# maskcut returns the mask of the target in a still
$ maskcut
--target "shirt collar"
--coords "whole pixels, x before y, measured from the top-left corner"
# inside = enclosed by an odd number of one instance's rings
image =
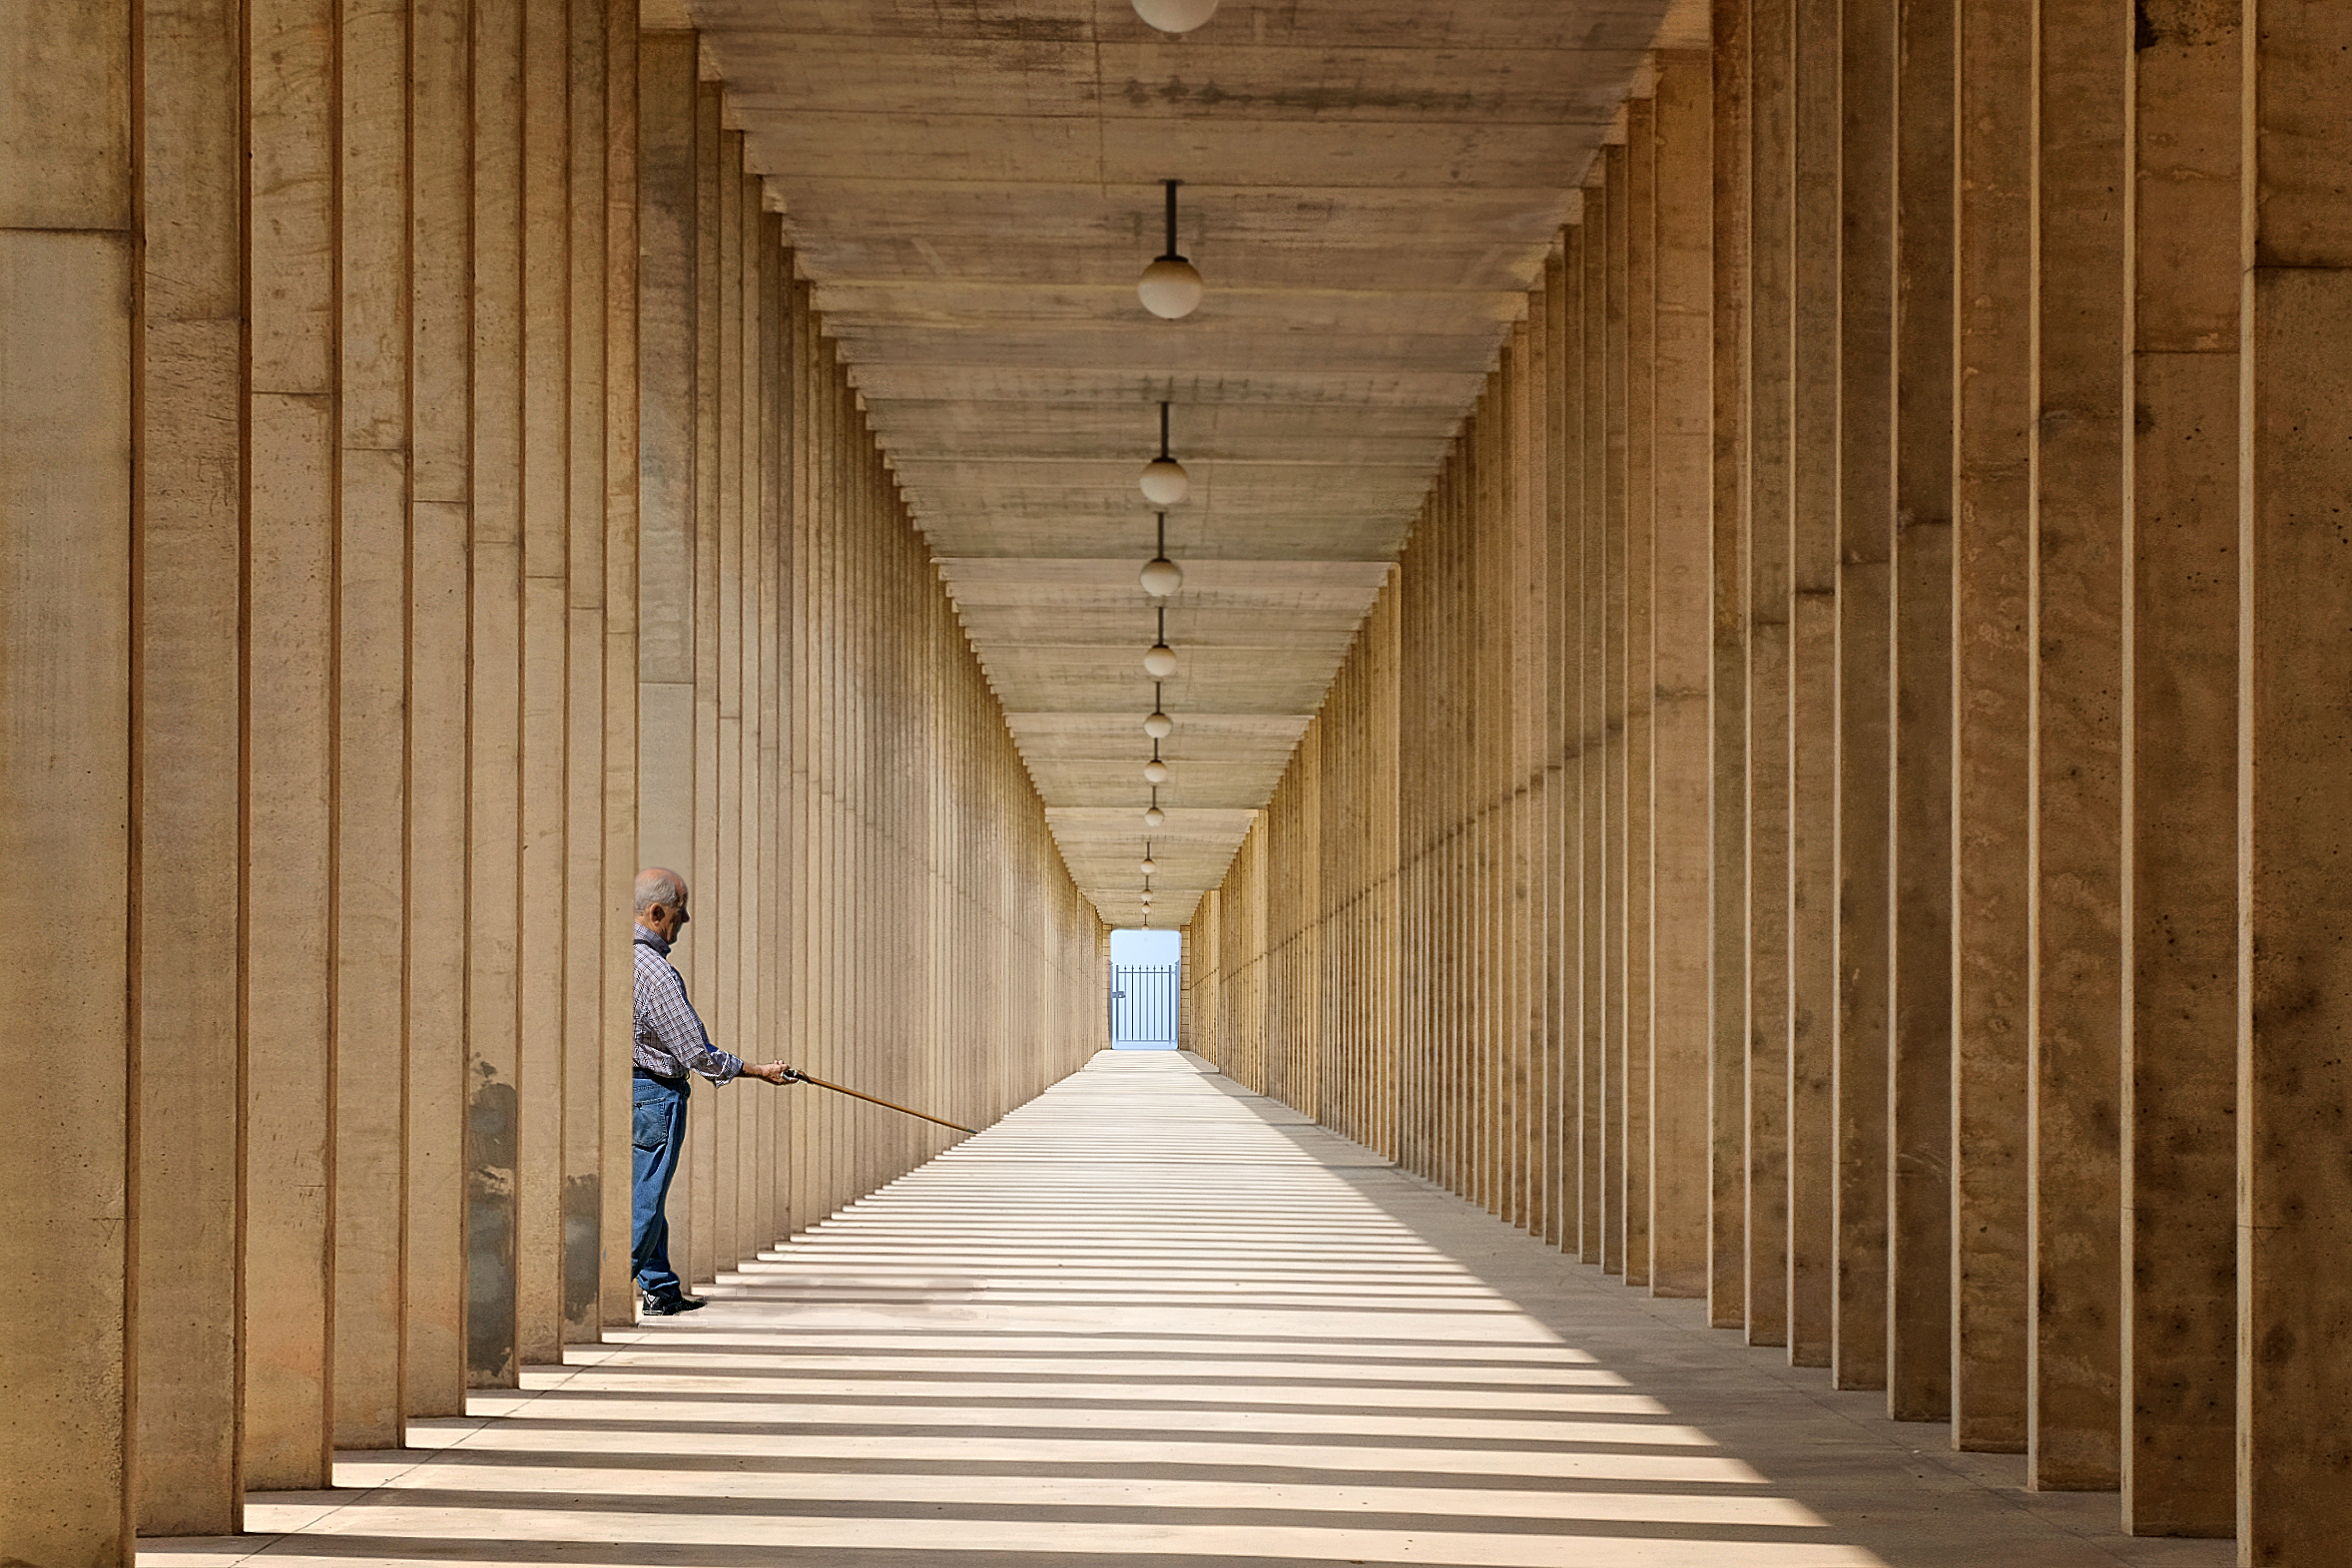
[[[635,927],[635,942],[651,947],[658,953],[666,957],[670,950],[670,944],[648,927],[638,922]]]

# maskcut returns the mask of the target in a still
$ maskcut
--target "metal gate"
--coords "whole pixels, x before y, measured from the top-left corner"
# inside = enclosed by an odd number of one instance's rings
[[[1174,1048],[1178,1042],[1180,966],[1111,966],[1108,1006],[1112,1046]]]

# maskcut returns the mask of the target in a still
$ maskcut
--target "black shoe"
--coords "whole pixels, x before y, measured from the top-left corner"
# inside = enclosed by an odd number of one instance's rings
[[[704,1300],[680,1294],[672,1296],[658,1296],[649,1294],[643,1298],[642,1316],[649,1317],[675,1315],[698,1309],[707,1305]]]

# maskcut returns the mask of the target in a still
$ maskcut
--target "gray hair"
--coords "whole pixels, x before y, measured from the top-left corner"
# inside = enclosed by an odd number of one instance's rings
[[[635,913],[641,916],[657,904],[675,909],[686,900],[688,890],[684,879],[675,871],[661,867],[650,867],[639,871],[634,883]]]

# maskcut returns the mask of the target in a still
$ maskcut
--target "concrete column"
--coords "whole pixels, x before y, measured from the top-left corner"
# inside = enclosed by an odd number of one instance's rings
[[[1566,233],[1546,258],[1533,309],[1540,309],[1541,383],[1530,421],[1542,431],[1537,506],[1546,543],[1540,587],[1545,613],[1542,644],[1544,724],[1541,754],[1545,783],[1541,835],[1545,843],[1543,972],[1546,1049],[1542,1118],[1545,1158],[1544,1241],[1557,1248],[1574,1238],[1576,1205],[1575,1039],[1581,1005],[1578,991],[1579,841],[1569,825],[1578,819],[1577,775],[1569,763],[1577,710],[1574,607],[1565,587],[1572,579],[1572,523],[1568,500],[1571,425],[1566,416],[1579,387],[1575,356],[1577,323],[1568,303],[1574,275],[1565,259]],[[1402,948],[1390,946],[1391,966],[1409,962]],[[1383,982],[1395,988],[1404,982],[1392,967]],[[1392,576],[1390,597],[1399,595],[1398,580]]]
[[[1841,10],[1841,233],[1838,274],[1837,853],[1836,998],[1833,1123],[1835,1272],[1831,1332],[1832,1381],[1840,1388],[1885,1388],[1888,1332],[1889,1075],[1891,801],[1893,473],[1894,159],[1897,5],[1890,0],[1848,0]]]
[[[337,222],[339,418],[333,551],[333,1090],[332,1408],[335,1448],[398,1448],[405,1436],[405,989],[401,959],[408,913],[404,872],[408,575],[410,281],[407,264],[408,19],[406,12],[343,1],[340,15]]]
[[[1650,1286],[1656,1296],[1704,1297],[1707,1287],[1708,1204],[1709,786],[1708,690],[1713,641],[1710,608],[1710,502],[1711,165],[1708,60],[1704,50],[1661,54],[1656,93],[1655,549],[1652,602],[1655,686],[1653,718],[1653,901]]]
[[[470,621],[466,1134],[467,1376],[469,1387],[512,1387],[519,1379],[518,1255],[521,1104],[519,1022],[522,680],[524,435],[523,326],[524,26],[519,0],[478,0],[474,8],[472,353],[473,393]]]
[[[1424,809],[1425,784],[1416,754],[1401,746],[1398,756],[1402,919],[1400,992],[1400,1162],[1420,1176],[1429,1174],[1429,1160],[1426,1115],[1429,1073],[1427,1018],[1427,838]],[[1400,740],[1421,733],[1426,694],[1419,639],[1424,622],[1425,573],[1410,565],[1401,568],[1396,579],[1400,646],[1405,656],[1399,679]],[[1226,990],[1220,1029],[1231,1031],[1239,984],[1238,894],[1224,891],[1218,902],[1219,970]],[[1418,561],[1424,549],[1409,535],[1406,561]]]
[[[794,1001],[787,1039],[789,1059],[808,1066],[815,1025],[814,951],[818,936],[815,865],[808,851],[820,802],[817,785],[818,740],[814,727],[817,657],[814,583],[816,559],[814,524],[820,454],[813,438],[819,414],[808,283],[794,280],[790,305],[792,332],[788,370],[797,416],[791,426],[792,501],[789,521],[792,570],[787,590],[791,645],[790,725],[792,841],[797,851],[789,858],[787,895],[793,910],[787,985]],[[812,1219],[809,1194],[810,1117],[807,1100],[796,1094],[785,1105],[790,1211],[783,1233],[788,1237],[805,1229]],[[955,999],[950,1027],[965,1032],[964,997]]]
[[[1311,720],[1289,780],[1294,801],[1290,887],[1293,909],[1290,925],[1296,936],[1287,944],[1295,974],[1293,1003],[1296,1095],[1290,1102],[1305,1115],[1320,1118],[1327,1111],[1319,1092],[1322,997],[1319,985],[1323,947],[1321,924],[1323,901],[1320,873],[1322,827],[1320,810],[1322,734],[1320,722]]]
[[[634,1314],[630,1270],[633,993],[632,938],[619,915],[630,906],[634,873],[643,859],[638,846],[638,690],[639,368],[640,110],[637,0],[606,0],[606,247],[602,304],[606,313],[604,463],[603,772],[604,894],[599,907],[606,950],[602,976],[602,1090],[599,1295],[602,1325],[626,1325]]]
[[[1428,771],[1429,829],[1431,833],[1429,1035],[1433,1067],[1431,1121],[1433,1177],[1459,1190],[1462,1086],[1460,1023],[1461,771],[1458,765],[1446,772]],[[1457,522],[1463,456],[1459,444],[1441,472],[1430,519],[1432,590],[1425,645],[1432,672],[1429,719],[1431,740],[1458,760],[1461,746],[1460,643],[1465,630],[1458,602],[1462,539]],[[1255,939],[1258,951],[1264,948],[1263,932]],[[1259,1023],[1253,1004],[1253,1039]]]
[[[2352,1369],[2340,1347],[2352,1310],[2352,1169],[2343,1158],[2352,1117],[2352,1055],[2346,1048],[2352,979],[2352,886],[2341,873],[2347,843],[2352,722],[2341,672],[2352,662],[2352,627],[2342,610],[2352,559],[2340,512],[2352,480],[2341,416],[2352,388],[2352,213],[2343,196],[2352,168],[2352,125],[2342,112],[2342,63],[2352,46],[2352,11],[2328,4],[2251,0],[2244,13],[2243,279],[2241,298],[2241,511],[2240,919],[2238,1432],[2240,1562],[2252,1565],[2324,1563],[2352,1540]]]
[[[569,321],[567,406],[566,681],[564,724],[562,1098],[559,1291],[564,1342],[592,1342],[600,1336],[603,1182],[628,1168],[606,1160],[604,1129],[606,1071],[605,965],[629,958],[619,947],[622,909],[607,871],[605,733],[606,560],[608,312],[609,113],[606,0],[573,0],[567,37]]]
[[[637,538],[636,696],[639,756],[636,834],[639,860],[691,873],[694,669],[692,509],[696,469],[694,438],[697,226],[695,222],[696,40],[687,33],[650,33],[639,41],[638,250],[642,271],[638,297],[639,514]]]
[[[1751,112],[1747,389],[1745,410],[1749,627],[1746,754],[1748,878],[1747,909],[1748,1009],[1746,1099],[1746,1332],[1750,1344],[1788,1343],[1790,1014],[1790,688],[1793,362],[1794,68],[1797,0],[1752,0],[1747,54]]]
[[[1627,442],[1623,720],[1625,771],[1623,913],[1624,943],[1623,1266],[1626,1285],[1647,1287],[1650,1279],[1651,1131],[1652,866],[1653,695],[1657,686],[1653,658],[1653,603],[1657,472],[1655,467],[1657,171],[1654,99],[1638,98],[1628,101],[1625,188]]]
[[[246,1169],[275,1193],[273,1203],[248,1206],[244,1292],[246,1382],[244,1483],[255,1489],[311,1489],[331,1484],[332,1388],[334,1018],[330,1011],[335,820],[333,815],[336,488],[336,9],[330,0],[268,0],[248,8],[246,96],[251,108],[248,181],[249,462],[247,597],[252,617],[245,670],[248,712],[269,718],[248,728],[245,928],[266,920],[273,940],[246,944]]]
[[[2124,363],[2131,432],[2123,444],[2125,842],[2122,937],[2125,1006],[2122,1048],[2120,1475],[2124,1527],[2135,1534],[2225,1536],[2235,1531],[2236,1174],[2234,1037],[2237,1013],[2239,264],[2234,248],[2211,243],[2237,222],[2241,45],[2237,15],[2172,5],[2146,12],[2149,28],[2129,62],[2125,252],[2130,352]]]
[[[568,519],[570,450],[569,380],[571,241],[569,7],[541,2],[523,6],[521,312],[522,418],[520,569],[520,850],[517,1075],[516,1301],[518,1357],[526,1364],[559,1364],[563,1337],[562,1174],[565,1071],[566,709],[569,691]]]
[[[2031,279],[2034,15],[2029,0],[1986,0],[1959,8],[1955,262],[1954,555],[1954,1441],[1962,1449],[2021,1451],[2027,1442],[2029,1106],[2032,671],[2032,551],[2028,465],[2032,420]]]
[[[733,936],[726,902],[733,888],[722,867],[719,837],[721,775],[720,694],[721,602],[727,579],[721,561],[721,498],[727,489],[719,439],[726,389],[722,380],[724,237],[721,206],[728,168],[722,90],[716,82],[698,81],[695,106],[694,219],[697,243],[693,254],[695,397],[691,405],[694,464],[689,516],[692,574],[689,579],[692,781],[674,777],[671,785],[691,807],[689,880],[721,915],[681,945],[684,974],[715,1038],[725,1039],[729,1025],[722,962]],[[690,1100],[688,1145],[680,1165],[681,1186],[671,1201],[673,1263],[687,1287],[716,1279],[721,1096],[707,1085]]]
[[[1468,631],[1463,689],[1470,700],[1466,831],[1470,892],[1462,950],[1466,950],[1470,1033],[1470,1197],[1499,1218],[1510,1221],[1510,1165],[1502,1152],[1502,1129],[1510,1115],[1498,1020],[1505,944],[1498,869],[1511,841],[1498,742],[1510,735],[1500,661],[1502,620],[1494,551],[1508,499],[1501,458],[1510,445],[1510,342],[1505,337],[1499,363],[1486,377],[1486,390],[1462,442],[1470,459],[1463,496],[1463,621]],[[1301,931],[1299,947],[1308,946],[1308,933]]]
[[[1548,578],[1554,618],[1550,660],[1557,681],[1554,760],[1559,771],[1551,836],[1559,846],[1555,873],[1558,934],[1551,946],[1551,962],[1559,973],[1559,1061],[1553,1111],[1559,1131],[1556,1246],[1580,1252],[1584,1193],[1582,1092],[1584,976],[1581,958],[1584,928],[1581,747],[1583,718],[1581,570],[1584,361],[1582,237],[1581,224],[1563,230],[1557,264],[1546,262],[1546,308],[1553,366],[1546,412],[1550,450],[1547,482],[1554,540]],[[1409,978],[1418,969],[1418,949],[1404,955]],[[1401,586],[1414,588],[1420,579],[1408,569]]]
[[[1604,1264],[1608,1158],[1606,998],[1609,992],[1606,884],[1606,773],[1605,638],[1606,432],[1608,337],[1606,328],[1607,195],[1605,184],[1586,185],[1577,260],[1581,267],[1581,376],[1579,462],[1579,664],[1582,696],[1579,746],[1582,897],[1580,948],[1583,1014],[1580,1081],[1581,1203],[1578,1257],[1587,1264]]]
[[[1712,171],[1713,251],[1711,580],[1711,906],[1708,1321],[1716,1327],[1739,1327],[1745,1323],[1747,1195],[1745,1092],[1748,1049],[1747,836],[1748,589],[1745,548],[1750,265],[1749,0],[1712,0]]]
[[[1587,208],[1587,221],[1606,248],[1601,269],[1603,337],[1599,366],[1602,379],[1598,630],[1601,782],[1600,924],[1602,1078],[1601,1265],[1606,1273],[1622,1273],[1624,1255],[1627,1080],[1625,958],[1628,930],[1626,908],[1626,554],[1628,422],[1627,267],[1630,209],[1625,145],[1605,145],[1597,164],[1605,171],[1598,210]]]
[[[0,755],[0,864],[15,885],[52,890],[55,929],[72,934],[72,960],[11,964],[0,984],[13,1028],[9,1063],[20,1123],[7,1148],[0,1223],[19,1248],[21,1270],[0,1340],[0,1379],[11,1392],[11,1418],[0,1430],[0,1555],[28,1563],[132,1563],[132,1368],[135,1045],[131,1012],[133,696],[135,457],[133,355],[142,351],[136,317],[131,8],[75,2],[20,7],[13,24],[42,39],[38,70],[14,70],[0,104],[0,552],[13,596],[53,613],[5,621],[0,693],[14,733]],[[56,1041],[79,1042],[74,1070],[59,1073],[51,1051]]]
[[[1893,395],[1894,519],[1890,823],[1890,936],[1888,1409],[1895,1419],[1942,1420],[1951,1412],[1952,898],[1953,589],[1953,78],[1954,0],[1897,0]]]
[[[1426,644],[1432,668],[1431,737],[1458,761],[1445,775],[1431,771],[1429,803],[1432,838],[1430,1032],[1434,1067],[1432,1117],[1434,1176],[1459,1192],[1463,1148],[1462,973],[1462,832],[1463,782],[1459,762],[1465,707],[1461,686],[1461,645],[1466,632],[1459,603],[1462,547],[1458,505],[1468,428],[1441,472],[1432,517],[1432,613]],[[1266,949],[1269,933],[1259,932],[1257,950]]]
[[[473,117],[469,95],[470,7],[462,0],[412,0],[409,13],[409,201],[405,242],[409,259],[409,517],[406,828],[406,1271],[404,1388],[409,1416],[451,1416],[465,1413],[467,1031],[468,941],[467,729],[471,615],[468,597],[470,510],[471,260],[468,246]]]
[[[2122,365],[2125,349],[2123,134],[2128,42],[2107,6],[2082,0],[2039,0],[2036,7],[2035,321],[2032,558],[2034,577],[2034,968],[2031,998],[2032,1235],[2027,1294],[2033,1312],[2028,1439],[2030,1482],[2039,1489],[2105,1490],[2119,1481],[2120,1243],[2119,1230],[2122,590]]]
[[[705,450],[718,456],[709,495],[716,524],[709,556],[698,557],[714,576],[707,706],[713,778],[709,795],[710,904],[718,915],[700,934],[713,976],[701,1004],[715,1036],[748,1051],[741,991],[747,894],[742,862],[743,717],[742,623],[745,503],[743,289],[742,132],[721,131],[705,236],[716,241],[716,311],[710,360],[717,368],[717,398],[705,413],[711,426]],[[732,1268],[740,1255],[744,1094],[728,1092],[709,1095],[711,1186],[699,1199],[710,1222],[704,1279]],[[717,88],[706,86],[707,97],[720,98]],[[698,713],[707,704],[698,692]]]
[[[241,651],[239,617],[244,456],[235,411],[243,395],[240,166],[244,140],[235,8],[205,0],[194,5],[145,7],[142,181],[145,245],[138,479],[140,656],[136,1055],[138,1061],[137,1523],[144,1534],[234,1534],[244,1519],[238,1424],[243,1395],[237,1297],[243,1238],[237,921],[228,915],[239,858]],[[11,384],[11,422],[33,405]],[[6,1468],[21,1475],[32,1456],[9,1453]],[[21,341],[14,319],[0,333]],[[59,326],[91,331],[61,314]],[[21,1553],[13,1534],[0,1552]],[[8,1386],[26,1387],[11,1365]]]
[[[1789,610],[1788,1156],[1788,1352],[1794,1365],[1830,1366],[1836,1316],[1838,889],[1838,699],[1842,347],[1842,21],[1840,0],[1793,0],[1790,66],[1790,301]]]
[[[1389,1069],[1373,1076],[1376,1147],[1393,1159],[1401,1151],[1401,934],[1400,891],[1401,851],[1399,751],[1400,613],[1397,570],[1392,569],[1362,634],[1368,653],[1367,746],[1373,763],[1370,819],[1365,829],[1376,877],[1367,897],[1370,923],[1368,962],[1369,1029]],[[1556,1008],[1545,1016],[1547,1070],[1545,1207],[1553,1241],[1559,1224],[1558,1186],[1561,1146],[1556,1096],[1561,1074],[1562,1037]],[[1556,878],[1547,881],[1547,900],[1556,933],[1558,888]],[[1212,906],[1213,917],[1222,920],[1222,900]]]
[[[1512,389],[1512,543],[1510,553],[1512,780],[1512,918],[1519,934],[1511,952],[1517,972],[1512,999],[1512,1036],[1520,1053],[1516,1087],[1520,1226],[1535,1238],[1554,1233],[1552,1163],[1559,1153],[1559,1131],[1551,1123],[1556,971],[1549,952],[1558,917],[1552,908],[1552,860],[1560,848],[1551,832],[1555,772],[1550,767],[1554,705],[1550,592],[1550,379],[1554,370],[1547,291],[1553,266],[1549,256],[1526,300],[1526,317],[1517,334],[1517,381]],[[1362,986],[1368,1002],[1382,979],[1372,946],[1373,897],[1382,872],[1374,858],[1363,862],[1351,889],[1362,934]],[[1354,1074],[1369,1090],[1389,1075],[1382,1034],[1366,1008],[1363,1052]],[[1385,764],[1366,734],[1353,784],[1374,816]],[[1373,716],[1364,712],[1359,722],[1368,732]],[[1368,667],[1363,684],[1377,682]]]
[[[815,866],[808,849],[820,804],[817,785],[818,740],[814,728],[817,657],[814,581],[816,560],[814,523],[820,455],[813,437],[819,414],[808,284],[795,280],[790,305],[793,336],[789,366],[794,406],[801,413],[792,423],[791,577],[788,586],[792,681],[790,696],[793,844],[787,892],[794,910],[788,979],[793,1005],[788,1040],[790,1060],[810,1064],[816,1009],[814,956],[818,933]],[[785,1235],[797,1234],[811,1222],[809,1193],[810,1118],[807,1100],[795,1094],[786,1104],[788,1155],[786,1179],[792,1201]],[[967,1029],[959,997],[952,1027]]]
[[[1515,458],[1519,441],[1514,406],[1524,350],[1524,328],[1516,325],[1505,338],[1485,402],[1490,415],[1481,452],[1479,564],[1481,610],[1480,743],[1482,817],[1478,866],[1484,934],[1479,1007],[1487,1088],[1483,1120],[1489,1209],[1508,1224],[1522,1225],[1524,1216],[1518,1200],[1517,1123],[1522,1104],[1515,1023],[1516,945],[1520,922],[1513,904],[1519,790],[1512,770],[1514,729],[1512,663],[1515,623],[1510,565],[1516,501]],[[1327,890],[1318,883],[1317,919],[1329,905]]]
[[[786,1058],[784,953],[795,916],[783,896],[785,782],[784,689],[788,679],[783,595],[788,562],[785,503],[789,490],[784,432],[795,413],[787,398],[786,362],[791,263],[778,215],[760,213],[759,355],[761,461],[758,626],[751,643],[760,655],[759,795],[746,804],[757,832],[758,883],[763,911],[758,998],[763,1033],[760,1055],[776,1059]],[[775,1246],[785,1234],[781,1172],[784,1102],[764,1093],[760,1098],[760,1176],[755,1201],[754,1244],[763,1249]],[[938,1042],[944,1039],[926,1020],[920,1037]],[[926,795],[920,809],[934,809]]]

